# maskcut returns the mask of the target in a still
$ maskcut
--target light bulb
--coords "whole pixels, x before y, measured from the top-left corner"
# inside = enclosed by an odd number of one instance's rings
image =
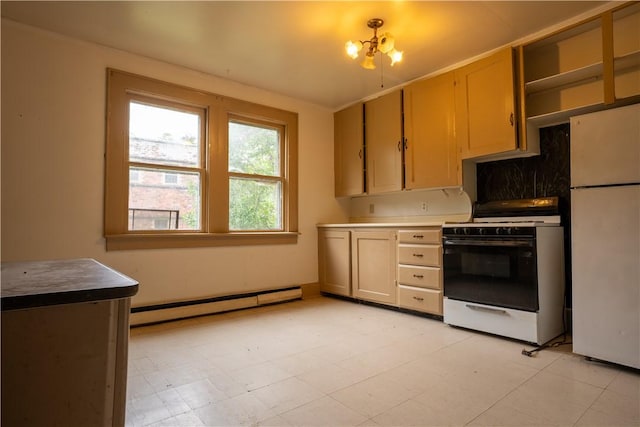
[[[391,59],[391,66],[392,66],[397,62],[403,61],[402,60],[403,56],[403,52],[401,51],[397,51],[396,49],[392,49],[388,54],[388,55]]]
[[[363,46],[361,42],[359,41],[354,42],[350,41],[348,41],[345,45],[345,49],[346,51],[348,56],[349,56],[353,59],[357,58],[358,56],[359,51],[361,50]]]

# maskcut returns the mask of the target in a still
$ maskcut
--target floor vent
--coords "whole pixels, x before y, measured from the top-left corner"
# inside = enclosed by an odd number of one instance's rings
[[[130,321],[130,326],[138,326],[211,314],[220,313],[266,305],[289,301],[302,298],[302,287],[290,287],[290,288],[218,297],[192,301],[187,301],[141,307],[132,307]]]

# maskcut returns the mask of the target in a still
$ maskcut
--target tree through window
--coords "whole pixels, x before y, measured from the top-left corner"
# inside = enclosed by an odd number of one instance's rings
[[[229,126],[229,230],[282,230],[283,191],[282,162],[282,130],[276,127],[230,120]]]

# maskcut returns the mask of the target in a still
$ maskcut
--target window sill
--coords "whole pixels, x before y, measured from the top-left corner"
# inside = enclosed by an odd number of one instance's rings
[[[158,234],[148,233],[111,235],[105,236],[107,251],[147,249],[184,248],[230,246],[268,245],[289,244],[296,244],[299,232],[249,232],[247,233],[168,233]]]

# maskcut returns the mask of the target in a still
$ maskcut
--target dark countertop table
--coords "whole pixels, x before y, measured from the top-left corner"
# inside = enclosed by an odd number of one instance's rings
[[[92,259],[79,259],[18,262],[2,262],[1,267],[1,310],[5,311],[41,307],[45,306],[126,298],[135,295],[138,289],[138,282]]]

